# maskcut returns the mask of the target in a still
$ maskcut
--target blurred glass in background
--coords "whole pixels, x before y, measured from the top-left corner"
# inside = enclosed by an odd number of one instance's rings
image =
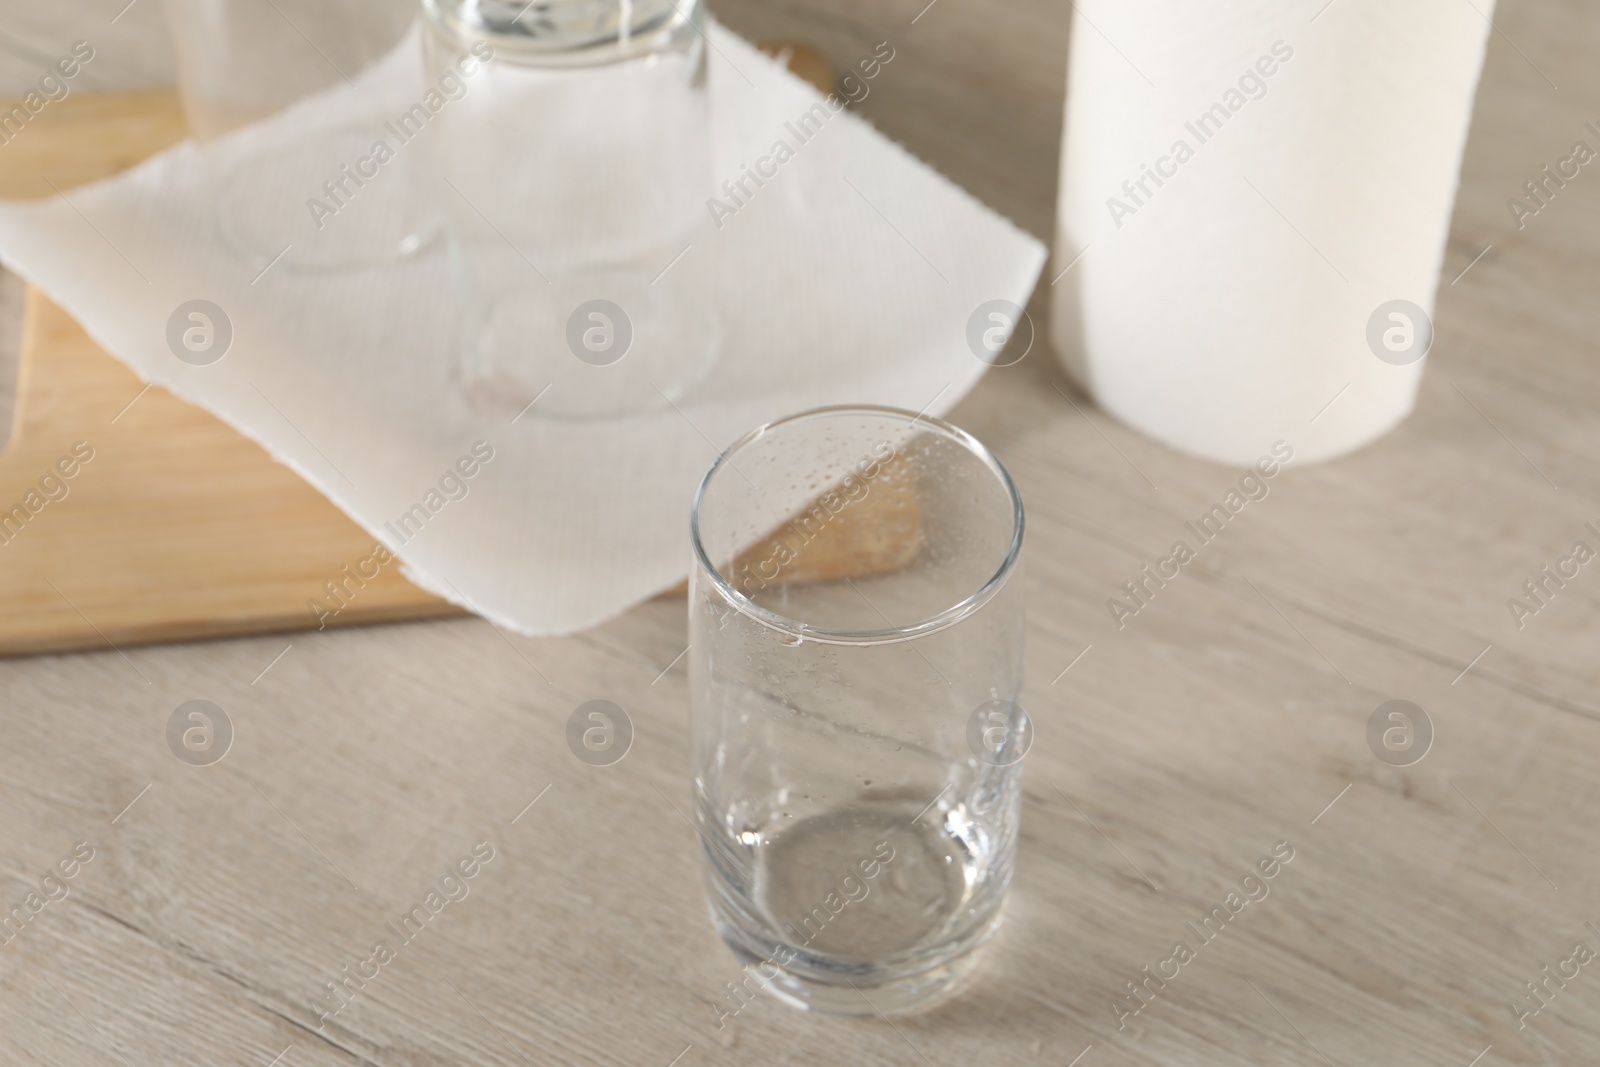
[[[700,378],[718,354],[718,330],[709,295],[717,281],[706,202],[711,186],[711,153],[705,46],[698,0],[555,0],[533,3],[486,0],[423,0],[427,81],[449,101],[432,120],[430,139],[441,180],[454,267],[465,312],[463,371],[468,391],[479,404],[519,413],[538,397],[533,415],[548,418],[606,418],[667,405]]]
[[[303,116],[303,150],[288,156],[247,153],[235,166],[217,208],[225,242],[258,270],[280,261],[285,272],[345,270],[390,263],[421,248],[438,226],[431,222],[422,153],[409,152],[379,123],[348,121],[309,108]],[[416,19],[416,0],[163,0],[173,42],[181,97],[192,135],[206,142],[277,114],[322,92],[353,84],[378,63],[415,62],[414,47],[402,48]],[[375,150],[380,139],[388,150]]]

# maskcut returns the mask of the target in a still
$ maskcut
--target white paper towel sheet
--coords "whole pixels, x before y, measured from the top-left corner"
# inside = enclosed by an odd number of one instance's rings
[[[835,403],[876,403],[943,413],[972,386],[986,367],[966,345],[967,318],[980,303],[998,298],[1024,305],[1045,257],[1042,246],[847,112],[835,115],[714,235],[728,281],[720,299],[724,351],[712,373],[675,405],[615,423],[483,416],[466,402],[457,383],[458,314],[443,242],[381,270],[339,273],[298,271],[241,256],[221,239],[216,207],[242,171],[300,151],[315,130],[366,123],[373,131],[418,100],[417,64],[404,50],[357,81],[204,148],[187,143],[116,178],[42,202],[0,204],[0,256],[76,316],[96,340],[146,379],[211,410],[297,471],[401,557],[408,576],[424,587],[523,634],[563,633],[598,623],[682,579],[688,571],[687,513],[695,484],[721,448],[760,423],[803,409]],[[712,26],[710,68],[718,183],[789,137],[785,125],[823,99],[813,89],[722,27]],[[196,367],[176,358],[167,341],[169,315],[196,298],[217,303],[231,320],[233,343],[220,362]],[[412,183],[384,178],[360,190],[364,201],[397,196]]]
[[[1293,0],[1138,0],[1080,10],[1073,25],[1055,272],[1077,261],[1055,287],[1054,339],[1068,369],[1110,413],[1168,444],[1223,462],[1249,464],[1279,438],[1293,444],[1298,462],[1337,456],[1373,439],[1410,413],[1423,363],[1396,364],[1377,357],[1366,339],[1369,319],[1386,301],[1407,300],[1431,314],[1492,5],[1451,0]]]

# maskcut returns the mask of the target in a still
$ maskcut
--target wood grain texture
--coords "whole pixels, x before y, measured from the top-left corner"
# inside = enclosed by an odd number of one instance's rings
[[[185,139],[187,130],[176,93],[167,88],[105,94],[73,94],[60,101],[48,103],[24,128],[2,146],[6,165],[0,173],[0,197],[11,199],[37,199],[53,196],[72,187],[113,175]],[[0,100],[0,110],[9,111],[17,100]]]
[[[1600,106],[1600,11],[1512,0],[1498,6],[1438,305],[1437,337],[1416,415],[1372,447],[1324,467],[1290,468],[1122,631],[1104,604],[1239,475],[1174,453],[1118,425],[1071,392],[1043,350],[986,378],[952,415],[1005,461],[1029,505],[1029,683],[1037,740],[1026,761],[1022,846],[1006,923],[975,985],[938,1011],[897,1021],[819,1019],[759,997],[722,1031],[708,1009],[738,972],[708,925],[688,808],[683,605],[659,599],[580,636],[509,642],[475,618],[296,637],[287,655],[275,637],[0,663],[0,904],[10,906],[80,839],[98,854],[0,953],[0,1061],[22,1064],[434,1065],[584,1065],[985,1064],[1575,1067],[1600,1061],[1600,971],[1584,966],[1522,1030],[1507,1005],[1599,925],[1600,575],[1590,564],[1519,631],[1505,602],[1600,518],[1599,174],[1587,170],[1521,231],[1509,222],[1504,200],[1568,147]],[[810,36],[840,69],[887,37],[901,50],[863,107],[879,126],[1042,235],[1050,231],[1067,0],[974,4],[912,0],[732,0],[718,12],[747,37]],[[478,839],[495,843],[497,858],[321,1032],[310,1000]],[[1280,839],[1297,849],[1263,901],[1252,904],[1120,1032],[1109,1003]],[[601,696],[626,708],[637,730],[631,754],[610,769],[583,766],[565,749],[563,726],[577,704]],[[212,768],[180,765],[161,735],[175,706],[198,696],[225,706],[237,731],[232,752]],[[1433,751],[1406,770],[1377,761],[1363,735],[1372,710],[1391,697],[1417,701],[1434,720]]]
[[[9,447],[16,427],[15,417],[17,393],[20,382],[22,324],[26,302],[27,282],[0,265],[0,456]]]

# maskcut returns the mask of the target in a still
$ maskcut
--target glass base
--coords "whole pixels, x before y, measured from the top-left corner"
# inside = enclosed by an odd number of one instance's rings
[[[735,956],[764,981],[765,991],[792,1007],[829,1014],[849,1016],[900,1016],[928,1010],[959,993],[978,968],[981,945],[976,945],[957,958],[916,973],[873,981],[865,976],[858,979],[845,977],[842,984],[819,980],[753,957],[725,929],[720,931]]]
[[[503,293],[468,317],[462,340],[467,356],[463,369],[463,386],[475,408],[490,415],[544,420],[601,421],[669,409],[705,376],[720,354],[719,323],[707,300],[683,299],[684,294],[628,273],[598,271],[551,275],[549,279]]]
[[[708,853],[714,924],[753,978],[786,1003],[809,1010],[854,1015],[901,1014],[923,1010],[954,993],[976,964],[976,950],[991,938],[1000,923],[1000,904],[1009,876],[1009,861],[997,855],[961,805],[919,816],[920,795],[858,803],[786,823],[782,820],[740,836],[755,847],[748,892]]]

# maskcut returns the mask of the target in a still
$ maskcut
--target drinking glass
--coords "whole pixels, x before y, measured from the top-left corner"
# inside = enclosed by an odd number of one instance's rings
[[[982,443],[948,423],[889,408],[835,406],[763,425],[729,447],[705,476],[693,501],[689,663],[694,804],[713,919],[723,938],[765,989],[801,1008],[856,1014],[916,1011],[948,994],[974,963],[974,950],[995,932],[1013,869],[1020,798],[1020,761],[1033,735],[1018,701],[1023,677],[1022,503],[1008,473]]]
[[[449,220],[450,241],[464,313],[462,370],[469,394],[483,406],[519,413],[537,397],[533,418],[603,419],[667,405],[702,375],[717,354],[718,332],[709,292],[715,278],[710,225],[711,153],[705,48],[699,0],[546,0],[530,8],[524,0],[423,0],[429,76],[442,78],[473,69],[464,95],[435,116],[430,132]]]
[[[416,154],[398,150],[401,158],[384,166],[382,178],[370,162],[377,140],[395,140],[377,123],[324,121],[311,114],[300,129],[295,153],[255,151],[233,165],[216,209],[223,242],[258,270],[281,261],[281,270],[319,273],[386,264],[418,251],[439,231],[429,211],[417,205],[425,199]],[[279,112],[308,97],[359,78],[362,72],[397,49],[416,19],[416,0],[163,0],[166,20],[174,45],[180,93],[191,134],[208,142]]]
[[[415,19],[415,3],[411,0],[163,0],[168,26],[174,41],[180,93],[191,133],[206,141],[277,112],[310,94],[337,85],[395,47]]]

